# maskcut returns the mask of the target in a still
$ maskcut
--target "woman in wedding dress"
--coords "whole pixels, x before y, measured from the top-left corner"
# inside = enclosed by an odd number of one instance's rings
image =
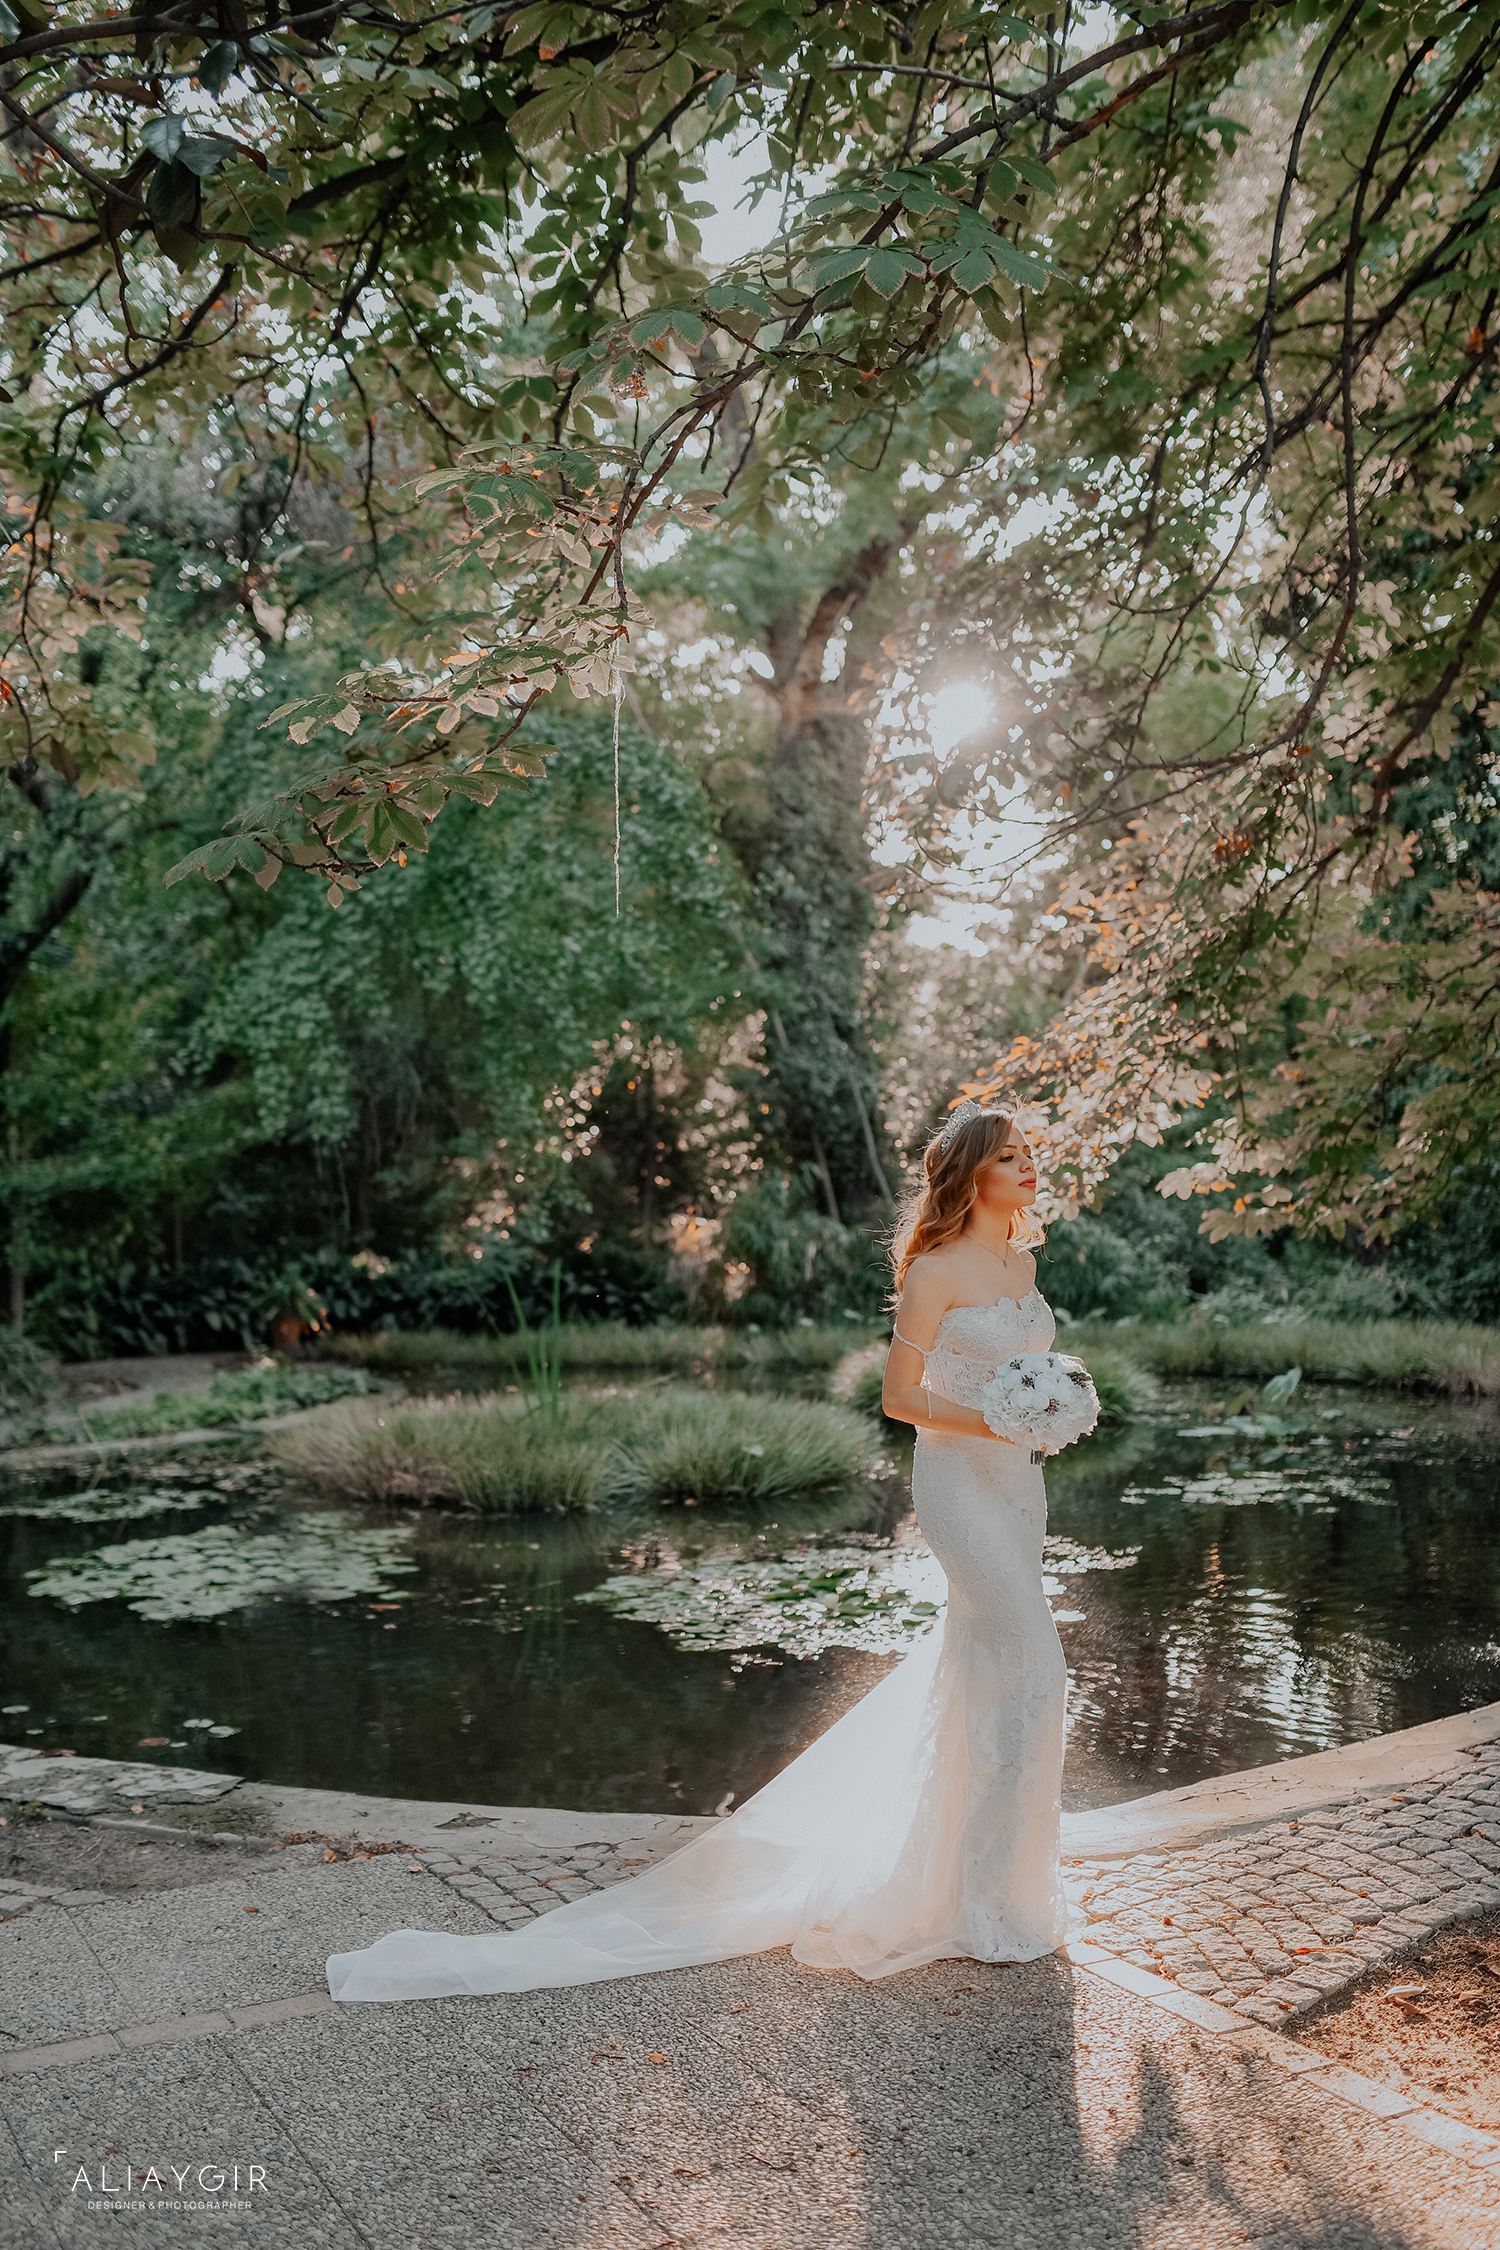
[[[1058,1948],[1065,1936],[1058,1853],[1066,1666],[1041,1581],[1046,1498],[1041,1467],[1028,1449],[991,1433],[978,1406],[983,1387],[1011,1354],[1049,1350],[1055,1330],[1024,1247],[1037,1187],[1032,1152],[1010,1116],[965,1101],[926,1150],[923,1182],[895,1238],[898,1317],[885,1380],[885,1411],[917,1426],[913,1494],[918,1521],[949,1581],[946,1615],[881,1683],[740,1810],[643,1875],[570,1902],[516,1931],[474,1936],[401,1930],[327,1963],[336,2001],[379,2001],[567,1986],[705,1963],[789,1946],[798,1961],[875,1980],[940,1958],[1028,1961]]]

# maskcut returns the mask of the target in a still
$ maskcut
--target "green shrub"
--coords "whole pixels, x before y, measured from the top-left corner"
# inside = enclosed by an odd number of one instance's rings
[[[0,1323],[0,1411],[13,1411],[17,1408],[40,1403],[47,1393],[47,1376],[44,1360],[34,1344],[13,1326]]]
[[[830,1398],[867,1415],[880,1414],[886,1363],[889,1352],[889,1343],[882,1339],[845,1354],[839,1363],[829,1384]]]

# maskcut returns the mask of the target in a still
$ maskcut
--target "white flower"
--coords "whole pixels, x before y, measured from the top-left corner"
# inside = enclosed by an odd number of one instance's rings
[[[1052,1455],[1094,1429],[1099,1416],[1099,1399],[1083,1362],[1065,1353],[1020,1353],[1003,1364],[981,1394],[981,1409],[988,1427],[1000,1436]]]

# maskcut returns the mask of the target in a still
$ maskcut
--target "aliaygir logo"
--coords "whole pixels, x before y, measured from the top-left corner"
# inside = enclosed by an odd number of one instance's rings
[[[122,2156],[117,2148],[108,2148],[102,2156],[78,2160],[66,2147],[54,2150],[54,2165],[67,2176],[70,2193],[88,2208],[98,2210],[252,2210],[252,2197],[267,2192],[267,2168],[263,2165],[233,2160],[184,2165],[158,2159],[142,2166]]]

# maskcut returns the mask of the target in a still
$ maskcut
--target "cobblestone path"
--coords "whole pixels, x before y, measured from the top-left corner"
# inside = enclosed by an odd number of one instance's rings
[[[502,1855],[477,1850],[435,1852],[423,1849],[413,1854],[411,1864],[420,1865],[481,1909],[502,1927],[513,1928],[570,1900],[635,1874],[647,1862],[628,1845],[590,1844],[567,1851],[532,1851]]]
[[[1442,1924],[1500,1905],[1500,1742],[1460,1754],[1439,1774],[1395,1793],[1363,1795],[1234,1838],[1175,1853],[1139,1855],[1126,1861],[1068,1863],[1069,1888],[1081,1907],[1085,1941],[1269,2027],[1311,2008]]]

